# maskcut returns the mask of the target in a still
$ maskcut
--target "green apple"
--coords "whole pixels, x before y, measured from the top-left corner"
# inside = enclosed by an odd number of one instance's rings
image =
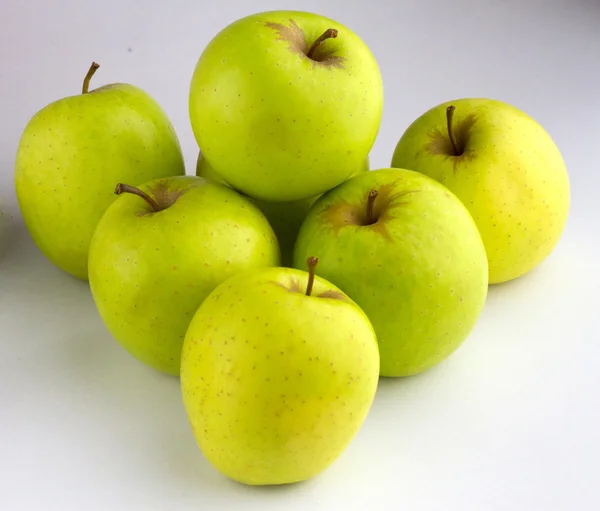
[[[305,199],[285,202],[273,202],[247,197],[265,214],[276,234],[280,246],[282,265],[291,267],[292,261],[294,244],[301,225],[308,211],[319,195]],[[210,181],[230,186],[212,167],[200,151],[197,159],[196,174]],[[369,158],[367,157],[363,162],[358,170],[353,175],[369,171]]]
[[[33,116],[23,132],[17,151],[15,170],[16,193],[26,226],[39,249],[53,264],[77,278],[87,280],[87,262],[90,240],[101,216],[114,199],[114,185],[121,181],[135,185],[157,178],[186,174],[178,139],[164,111],[147,93],[130,84],[109,84],[88,92],[90,79],[98,65],[94,63],[85,78],[81,94],[66,97],[49,104]]]
[[[182,352],[181,383],[184,405],[197,443],[207,459],[220,472],[233,480],[250,485],[274,485],[298,482],[314,477],[333,464],[350,443],[363,423],[373,402],[378,382],[379,356],[375,333],[367,316],[352,300],[332,284],[314,275],[315,258],[310,258],[309,272],[290,268],[255,269],[236,275],[216,288],[203,303],[194,316],[187,331]]]
[[[91,242],[89,260],[89,278],[91,290],[100,315],[111,334],[132,355],[149,366],[168,374],[179,375],[181,349],[186,330],[193,315],[206,297],[218,284],[239,272],[253,268],[279,265],[279,250],[275,236],[266,218],[252,203],[229,188],[192,176],[177,176],[152,181],[137,188],[120,184],[115,191],[122,196],[111,204],[99,222]]]
[[[300,230],[294,253],[294,267],[299,268],[307,256],[318,251],[321,261],[317,274],[339,287],[363,309],[374,326],[379,344],[382,376],[401,377],[420,373],[440,363],[452,354],[465,340],[477,321],[487,296],[488,270],[485,248],[474,221],[461,201],[435,180],[407,169],[379,169],[353,177],[318,199],[309,212]]]
[[[440,104],[427,111],[408,127],[397,144],[391,163],[392,167],[407,168],[420,172],[442,183],[461,199],[472,215],[481,233],[488,256],[490,284],[501,283],[522,276],[540,264],[552,251],[558,242],[566,225],[570,204],[570,184],[564,161],[552,138],[538,122],[512,105],[497,100],[481,98],[466,98]]]
[[[317,14],[284,10],[257,13],[237,20],[220,31],[203,50],[194,71],[189,92],[189,112],[194,135],[208,162],[231,186],[247,195],[267,201],[293,201],[313,197],[336,186],[355,172],[367,158],[379,130],[383,104],[382,78],[376,61],[367,45],[351,30],[337,22]]]

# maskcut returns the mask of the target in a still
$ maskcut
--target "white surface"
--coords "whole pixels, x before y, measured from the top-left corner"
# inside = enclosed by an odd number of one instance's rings
[[[420,511],[600,510],[600,328],[597,321],[599,304],[600,211],[597,191],[600,184],[600,4],[594,0],[428,1],[421,0],[217,2],[105,0],[101,2],[1,0],[0,15],[0,197],[13,217],[13,238],[0,267],[0,507],[1,511],[52,510],[120,511],[234,509],[238,510],[385,509]],[[129,357],[108,334],[96,313],[87,286],[54,269],[35,248],[21,222],[14,197],[12,171],[18,138],[31,114],[52,100],[78,91],[82,77],[93,59],[102,64],[93,84],[128,81],[146,89],[165,107],[179,134],[191,174],[197,153],[187,116],[187,87],[198,56],[211,37],[226,24],[253,11],[298,6],[337,18],[363,36],[379,60],[386,89],[384,120],[372,157],[373,168],[388,166],[396,142],[407,124],[427,108],[448,98],[485,95],[512,102],[540,120],[556,140],[570,168],[573,198],[572,215],[561,243],[544,265],[518,281],[492,288],[481,320],[466,343],[448,361],[418,378],[382,382],[372,412],[351,446],[327,472],[304,484],[278,488],[247,488],[224,479],[202,458],[186,421],[176,379],[161,376]]]

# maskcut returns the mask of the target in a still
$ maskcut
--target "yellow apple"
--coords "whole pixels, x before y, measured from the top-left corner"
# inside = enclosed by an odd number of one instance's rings
[[[536,120],[514,106],[497,100],[481,98],[466,98],[443,103],[430,109],[412,123],[400,138],[393,155],[391,167],[412,169],[435,179],[452,191],[465,205],[473,217],[480,231],[486,249],[489,265],[489,280],[491,284],[512,280],[527,273],[541,263],[552,251],[558,242],[566,224],[570,203],[570,185],[566,167],[560,152],[550,135]]]
[[[373,402],[378,382],[379,358],[376,336],[370,321],[357,304],[335,286],[314,275],[315,258],[309,258],[309,272],[290,268],[268,268],[248,270],[222,283],[206,299],[195,314],[187,331],[182,351],[181,382],[184,405],[198,445],[211,464],[229,478],[250,485],[268,485],[292,483],[312,478],[329,467],[347,447],[363,423]]]

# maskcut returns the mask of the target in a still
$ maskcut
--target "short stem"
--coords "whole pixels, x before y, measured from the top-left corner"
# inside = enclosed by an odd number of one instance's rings
[[[451,105],[446,108],[447,128],[448,134],[453,151],[454,155],[458,157],[459,153],[458,146],[454,135],[453,124],[453,117],[455,109],[455,106]]]
[[[115,194],[120,195],[123,193],[130,193],[138,196],[142,198],[152,207],[155,212],[161,211],[161,209],[157,202],[145,192],[135,187],[120,183],[116,187]]]
[[[310,296],[312,292],[314,283],[315,273],[315,269],[317,265],[318,261],[318,257],[310,257],[307,259],[308,271],[309,275],[308,280],[306,291],[306,296]]]
[[[316,39],[310,48],[307,53],[307,57],[312,59],[315,51],[325,40],[332,38],[336,38],[338,34],[337,30],[332,28],[328,28],[318,39]]]
[[[378,195],[377,189],[371,189],[368,195],[366,216],[368,225],[374,224],[376,220],[374,216],[374,206],[375,200]]]
[[[93,62],[86,75],[83,82],[82,90],[82,94],[84,94],[88,93],[90,81],[92,77],[96,71],[100,66],[95,62]]]

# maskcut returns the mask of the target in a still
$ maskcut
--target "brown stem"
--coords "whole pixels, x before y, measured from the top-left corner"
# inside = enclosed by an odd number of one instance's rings
[[[451,105],[446,108],[447,126],[448,134],[453,151],[454,156],[459,156],[459,151],[457,143],[454,135],[453,124],[453,117],[455,109],[455,106]]]
[[[123,193],[130,193],[138,196],[142,198],[152,207],[155,212],[161,211],[161,209],[157,202],[145,192],[135,187],[120,183],[115,187],[115,194],[120,195]]]
[[[366,218],[367,218],[367,224],[370,225],[376,222],[376,218],[374,216],[374,206],[375,200],[378,195],[377,190],[373,189],[368,194]]]
[[[318,39],[316,39],[310,48],[307,53],[307,57],[312,59],[315,51],[324,41],[330,38],[336,38],[338,34],[337,30],[332,28],[328,28]]]
[[[90,81],[92,77],[96,71],[100,66],[95,62],[93,62],[90,67],[84,79],[82,89],[82,94],[84,94],[88,93]]]
[[[315,273],[315,269],[318,263],[318,257],[310,257],[307,259],[308,271],[309,275],[308,280],[306,291],[306,296],[310,296],[312,292],[314,283]]]

